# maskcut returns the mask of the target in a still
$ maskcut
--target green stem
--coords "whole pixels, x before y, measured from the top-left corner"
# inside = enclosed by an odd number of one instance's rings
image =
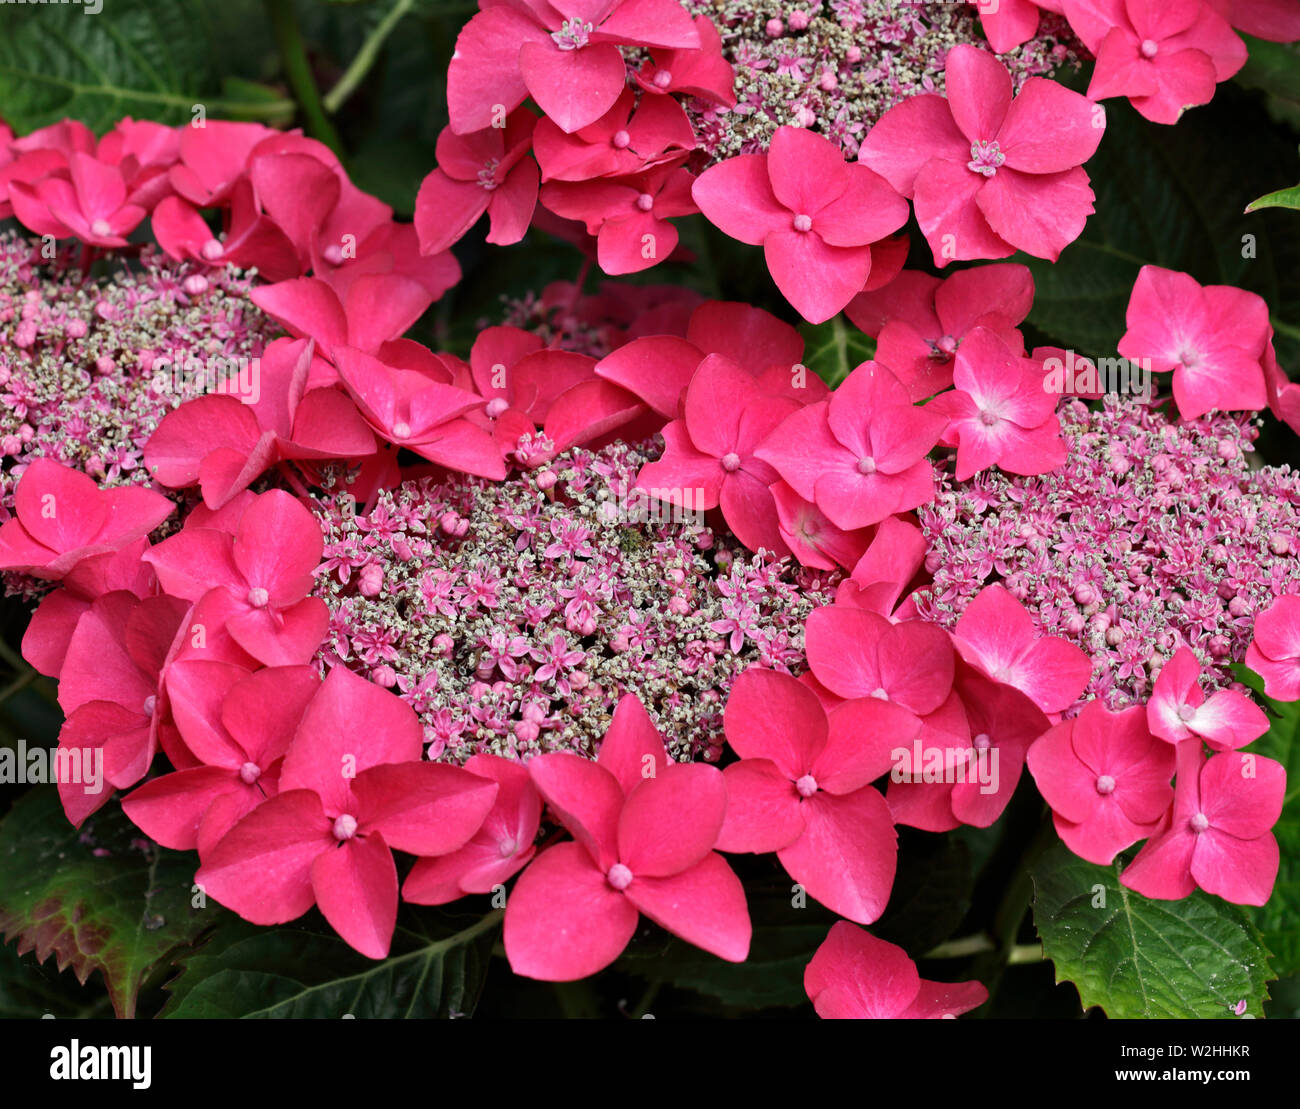
[[[1276,332],[1287,335],[1290,337],[1300,339],[1300,326],[1293,325],[1285,322],[1273,316],[1270,322]]]
[[[307,132],[325,144],[338,155],[342,155],[342,146],[338,135],[324,111],[318,89],[311,71],[303,41],[293,11],[292,0],[264,0],[288,81],[303,116]]]
[[[4,702],[31,683],[40,676],[36,670],[32,669],[20,675],[0,692],[0,703]]]
[[[962,937],[944,942],[923,955],[922,959],[953,959],[962,958],[995,950],[995,945],[987,933],[980,933],[970,936]]]
[[[385,40],[404,16],[413,9],[414,0],[399,0],[366,39],[350,65],[335,85],[324,97],[323,104],[325,111],[332,115],[337,112],[364,79],[373,65]]]

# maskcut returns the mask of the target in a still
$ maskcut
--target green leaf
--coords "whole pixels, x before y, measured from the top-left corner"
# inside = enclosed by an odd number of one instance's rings
[[[875,357],[876,341],[852,325],[840,314],[821,324],[816,325],[805,323],[799,326],[799,330],[805,341],[804,365],[815,372],[832,388],[838,386],[850,372],[863,362]]]
[[[214,77],[209,60],[207,25],[203,0],[107,0],[95,15],[85,4],[53,4],[34,9],[24,5],[0,4],[0,99],[6,119],[20,134],[71,116],[102,132],[126,114],[176,124],[190,119],[193,105],[203,103],[210,117],[282,119],[285,101],[261,97],[213,98]]]
[[[1245,209],[1246,213],[1251,213],[1265,208],[1278,207],[1294,209],[1300,209],[1300,185],[1283,189],[1265,195],[1251,202]]]
[[[71,968],[83,984],[96,969],[102,973],[116,1013],[124,1017],[133,1016],[139,989],[154,968],[167,962],[219,918],[215,909],[195,909],[191,902],[196,856],[162,849],[143,840],[115,803],[89,818],[80,832],[67,821],[54,788],[42,785],[27,792],[0,823],[0,931],[6,941],[16,938],[19,955],[33,950],[39,963],[53,955],[60,970]]]
[[[160,1015],[175,1018],[443,1018],[469,1016],[478,1002],[501,913],[495,911],[478,918],[404,906],[389,958],[377,961],[362,956],[326,928],[314,930],[305,922],[263,930],[240,922],[218,929],[208,944],[187,960],[180,976],[167,986],[171,996]]]
[[[1108,129],[1097,154],[1086,165],[1096,196],[1096,208],[1079,239],[1067,247],[1056,264],[1017,255],[1034,273],[1037,295],[1028,322],[1053,342],[1089,357],[1111,357],[1126,328],[1126,307],[1140,268],[1147,263],[1187,272],[1203,284],[1237,285],[1264,297],[1278,331],[1278,353],[1283,367],[1300,363],[1300,240],[1291,214],[1276,210],[1244,214],[1245,205],[1280,181],[1300,179],[1300,160],[1292,143],[1259,118],[1250,95],[1225,84],[1211,104],[1188,112],[1175,128],[1145,122],[1126,102],[1108,102]]]
[[[1248,57],[1245,65],[1234,77],[1235,82],[1245,87],[1263,91],[1266,95],[1266,107],[1275,120],[1300,127],[1300,44],[1271,42],[1243,35],[1248,49]]]
[[[1244,998],[1250,1015],[1262,1017],[1267,981],[1274,977],[1259,932],[1244,909],[1199,891],[1181,901],[1149,901],[1118,883],[1123,859],[1105,867],[1085,862],[1059,843],[1043,854],[1031,872],[1035,890],[1033,917],[1047,957],[1055,964],[1057,982],[1070,981],[1078,988],[1083,1007],[1100,1006],[1110,1018],[1223,1018]]]
[[[1281,815],[1273,830],[1280,848],[1280,868],[1272,895],[1266,904],[1249,910],[1273,957],[1273,965],[1280,975],[1300,975],[1300,931],[1296,923],[1300,918],[1300,702],[1280,702],[1263,695],[1263,679],[1243,666],[1233,666],[1234,674],[1252,689],[1270,717],[1270,730],[1249,747],[1250,752],[1279,761],[1287,771],[1287,790]]]

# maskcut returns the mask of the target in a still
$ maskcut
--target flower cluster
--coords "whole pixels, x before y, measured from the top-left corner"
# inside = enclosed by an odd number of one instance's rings
[[[965,5],[921,0],[814,0],[805,4],[769,0],[688,0],[687,8],[711,19],[721,33],[723,57],[735,68],[736,105],[728,110],[695,100],[686,106],[709,162],[766,149],[779,126],[791,125],[812,129],[837,143],[849,159],[856,156],[863,136],[885,112],[902,100],[920,93],[943,93],[945,56],[956,43],[979,43],[976,9]],[[1079,65],[1083,49],[1062,18],[1049,16],[1028,38],[1010,48],[994,45],[1011,71],[1017,89],[1031,76],[1046,76]]]
[[[1253,415],[1265,407],[1300,427],[1300,390],[1279,368],[1263,299],[1150,266],[1138,275],[1119,352],[1170,378],[1172,406],[1117,400],[1089,384],[1053,385],[1050,349],[1026,351],[1031,272],[1010,262],[936,276],[905,268],[913,213],[937,265],[1029,253],[1053,261],[1080,233],[1095,201],[1085,168],[1106,126],[1097,96],[1125,95],[1156,121],[1207,100],[1243,54],[1224,13],[1253,34],[1300,34],[1272,3],[1219,0],[1007,0],[997,8],[887,1],[485,0],[460,33],[448,78],[449,121],[409,226],[353,184],[329,149],[301,135],[223,121],[176,129],[127,120],[99,139],[73,121],[0,142],[0,208],[48,243],[0,239],[1,569],[41,598],[22,642],[25,659],[58,682],[64,758],[99,760],[128,817],[156,843],[198,853],[198,884],[257,925],[291,921],[313,907],[360,953],[387,955],[400,900],[439,905],[510,882],[503,947],[517,974],[566,981],[609,967],[645,918],[722,959],[744,960],[752,934],[744,888],[724,854],[772,854],[800,889],[841,917],[805,973],[806,993],[822,1016],[948,1017],[983,1003],[982,985],[925,982],[904,952],[857,929],[882,917],[894,887],[899,825],[937,832],[998,821],[1028,768],[1066,845],[1098,864],[1145,840],[1122,880],[1148,898],[1183,898],[1196,889],[1260,905],[1274,886],[1285,770],[1248,749],[1269,723],[1227,668],[1244,659],[1278,698],[1300,695],[1300,481],[1289,469],[1252,466]],[[680,256],[676,219],[696,213],[762,252],[775,285],[808,322],[846,315],[878,345],[832,389],[808,369],[800,331],[764,310],[663,285],[583,287],[589,263],[622,275]],[[514,302],[458,356],[404,336],[461,273],[449,249],[484,215],[491,244],[514,244],[536,225],[586,253],[580,278]],[[164,365],[256,359],[256,375],[205,369],[199,397],[156,387]],[[162,251],[105,281],[88,276],[101,254],[119,263],[146,217]],[[1082,56],[1072,32],[1097,59],[1089,97],[1042,76]],[[79,826],[111,796],[60,781],[64,811]],[[60,238],[81,244],[80,261],[44,253]]]
[[[1077,399],[1062,407],[1059,420],[1070,451],[1064,466],[1051,473],[1023,478],[990,471],[966,482],[943,476],[935,500],[917,512],[927,540],[926,566],[934,581],[915,596],[916,609],[926,618],[950,628],[985,586],[998,580],[1032,612],[1041,631],[1076,642],[1092,660],[1092,677],[1084,696],[1116,709],[1145,702],[1162,667],[1179,647],[1191,647],[1208,667],[1209,689],[1230,684],[1229,664],[1243,660],[1256,616],[1279,595],[1300,592],[1300,477],[1287,468],[1251,467],[1256,428],[1244,418],[1216,414],[1185,422],[1171,420],[1159,409],[1110,397],[1093,410]]]
[[[252,280],[227,267],[196,274],[191,266],[169,262],[153,251],[144,254],[139,269],[116,268],[109,277],[89,280],[62,255],[53,264],[43,259],[40,245],[10,234],[0,238],[0,438],[0,517],[12,510],[14,482],[35,458],[50,458],[77,468],[106,484],[148,484],[150,477],[142,462],[144,445],[165,415],[186,400],[206,392],[242,393],[258,387],[257,361],[273,327],[249,299]]]
[[[659,453],[654,447],[617,443],[597,451],[577,449],[498,484],[465,477],[412,480],[380,495],[374,508],[362,515],[347,494],[330,497],[319,508],[326,548],[316,591],[329,605],[332,622],[320,658],[329,665],[344,665],[395,692],[415,709],[424,727],[429,757],[460,763],[478,752],[524,759],[562,749],[593,756],[622,695],[634,692],[664,734],[673,760],[716,759],[721,751],[721,712],[734,677],[751,664],[797,673],[803,669],[802,624],[813,606],[829,601],[834,577],[750,554],[725,533],[704,526],[703,516],[658,504],[634,489],[637,473]]]

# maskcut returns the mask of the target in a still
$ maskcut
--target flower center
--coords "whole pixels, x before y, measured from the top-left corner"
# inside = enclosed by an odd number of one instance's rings
[[[241,767],[239,771],[239,777],[245,784],[252,785],[257,781],[262,772],[260,767],[255,763],[251,761],[246,761]]]
[[[1096,789],[1099,794],[1108,795],[1114,791],[1116,784],[1114,777],[1109,775],[1102,775],[1097,778],[1096,785]]]
[[[518,846],[517,841],[513,838],[507,837],[499,841],[498,848],[501,857],[506,858],[512,856],[516,851]]]
[[[477,173],[477,184],[485,190],[490,191],[494,190],[498,187],[497,172],[499,165],[499,159],[489,159]]]
[[[888,701],[889,699],[887,691],[882,687],[877,687],[870,695],[871,698]]]
[[[628,131],[624,129],[616,132],[612,138],[612,145],[619,149],[626,149],[630,144],[630,135]]]
[[[799,778],[795,783],[795,787],[800,796],[804,798],[808,798],[817,792],[819,787],[815,778],[811,774],[807,774]]]
[[[999,422],[999,418],[997,414],[987,409],[981,409],[979,413],[979,420],[981,424],[987,427],[991,427]]]
[[[930,356],[933,360],[945,361],[951,358],[959,346],[959,341],[951,335],[946,335],[932,343],[932,348]]]
[[[107,236],[111,234],[112,230],[111,224],[106,220],[101,218],[93,221],[91,228],[92,232],[98,236]]]
[[[672,73],[668,70],[661,70],[654,75],[653,83],[657,88],[666,89],[672,84]]]
[[[157,700],[156,695],[150,695],[145,700],[142,707],[143,714],[151,718],[155,710]]]
[[[349,814],[342,814],[336,818],[332,829],[334,837],[342,842],[350,839],[356,834],[358,823],[355,817]]]
[[[403,421],[399,421],[393,425],[392,430],[394,437],[400,439],[409,438],[411,431],[409,424]]]
[[[504,398],[496,397],[489,401],[485,408],[486,415],[490,418],[499,418],[509,407],[508,403]]]
[[[988,750],[991,746],[991,739],[989,735],[985,733],[980,733],[973,737],[972,742],[972,746],[977,750]]]
[[[1140,46],[1140,51],[1143,57],[1150,59],[1154,57],[1158,53],[1159,45],[1155,40],[1147,38],[1143,40]]]
[[[812,227],[812,222],[811,217],[806,214],[801,213],[795,215],[792,222],[795,230],[802,233],[810,231]]]
[[[584,47],[588,45],[590,33],[594,30],[593,24],[575,17],[566,20],[562,23],[560,30],[551,34],[552,39],[561,50],[572,50]]]
[[[625,890],[631,882],[633,877],[632,873],[628,867],[621,863],[615,863],[609,870],[607,874],[607,880],[612,887],[620,891]]]
[[[654,203],[654,199],[652,195],[648,193],[642,193],[637,197],[636,202],[637,207],[642,211],[649,212],[653,207]]]
[[[869,475],[876,472],[877,466],[873,457],[866,456],[859,459],[856,467],[858,472],[863,475]]]
[[[204,260],[213,261],[221,256],[224,248],[219,240],[212,238],[207,241],[202,247],[200,252]]]
[[[1198,834],[1202,833],[1208,828],[1210,823],[1208,817],[1202,812],[1198,812],[1190,818],[1189,824],[1193,831]]]
[[[740,468],[741,462],[740,456],[734,452],[729,452],[721,458],[721,465],[725,472],[734,472]]]
[[[254,608],[261,608],[266,606],[269,600],[269,595],[267,589],[260,587],[255,587],[250,589],[247,595],[247,603]]]
[[[1196,714],[1196,709],[1187,704],[1179,705],[1178,712],[1179,719],[1185,722],[1190,721]]]
[[[988,141],[979,140],[971,144],[971,159],[968,163],[969,170],[991,178],[1005,161],[1005,156],[1000,150],[999,144],[996,140]]]

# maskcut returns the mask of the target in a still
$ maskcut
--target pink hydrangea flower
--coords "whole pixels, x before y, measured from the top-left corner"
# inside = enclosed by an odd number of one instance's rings
[[[1265,694],[1281,701],[1300,701],[1300,596],[1288,594],[1280,597],[1255,618],[1254,637],[1247,649],[1244,663],[1263,678]]]
[[[271,343],[258,361],[258,397],[251,403],[231,395],[210,395],[193,398],[165,416],[145,446],[145,463],[158,481],[172,488],[199,483],[207,506],[218,509],[247,487],[269,467],[286,460],[358,459],[375,453],[375,440],[352,401],[338,388],[310,388],[314,348],[312,341],[280,339]]]
[[[949,984],[920,979],[915,964],[900,947],[878,939],[853,924],[843,921],[835,923],[807,966],[803,985],[819,1016],[824,1019],[932,1019],[958,1016],[982,1005],[988,998],[987,989],[977,981]]]
[[[917,218],[940,268],[955,259],[1000,258],[1019,250],[1054,261],[1079,234],[1093,209],[1094,194],[1082,165],[1095,153],[1104,129],[1104,112],[1086,98],[1044,78],[1030,78],[1014,99],[1010,74],[999,60],[976,47],[960,44],[949,52],[946,69],[946,96],[922,93],[889,110],[864,139],[858,159],[886,178],[900,194],[913,199]]]
[[[73,152],[67,156],[67,176],[50,175],[31,182],[15,179],[10,181],[9,196],[16,217],[34,233],[59,238],[72,237],[91,245],[110,248],[126,246],[128,236],[148,214],[145,208],[130,202],[121,167],[106,163],[87,153]]]
[[[801,127],[778,128],[766,154],[743,154],[709,168],[697,179],[691,192],[708,220],[737,240],[763,246],[768,269],[781,292],[806,319],[818,324],[835,315],[865,287],[872,270],[871,244],[887,237],[906,223],[907,205],[882,178],[864,166],[845,164],[841,151],[830,141]]]
[[[287,492],[273,489],[254,499],[239,517],[233,533],[214,527],[195,526],[191,517],[188,526],[144,554],[168,594],[196,603],[213,593],[213,603],[221,613],[220,624],[238,644],[265,665],[303,665],[313,656],[328,629],[328,610],[321,598],[309,596],[323,552],[323,536],[313,515]]]
[[[1016,326],[1028,315],[1034,296],[1033,276],[1027,267],[1008,263],[968,268],[942,279],[914,270],[905,270],[881,289],[860,294],[846,307],[846,314],[857,327],[877,339],[876,360],[889,367],[908,389],[911,400],[920,401],[952,385],[953,360],[967,334],[977,327],[995,332],[1017,355],[1024,355],[1024,341]]]
[[[642,271],[668,258],[678,246],[679,234],[670,219],[699,211],[691,195],[692,177],[685,169],[672,165],[661,165],[630,177],[599,179],[579,182],[550,181],[541,188],[541,203],[559,217],[583,221],[589,234],[596,236],[597,259],[604,273],[618,275]]]
[[[449,126],[439,136],[436,149],[437,167],[424,179],[416,199],[414,222],[423,254],[437,254],[451,247],[486,213],[491,221],[486,241],[502,246],[520,241],[527,230],[536,205],[539,183],[538,165],[528,155],[537,119],[523,109],[511,113],[503,127],[490,126],[483,130],[458,136]]]
[[[1062,0],[1071,26],[1097,58],[1087,95],[1096,99],[1125,95],[1142,116],[1156,123],[1175,124],[1186,108],[1210,102],[1217,84],[1233,76],[1246,61],[1246,46],[1223,17],[1202,0]]]
[[[550,981],[574,980],[596,973],[617,958],[633,935],[641,913],[682,938],[731,962],[743,961],[748,953],[751,931],[742,884],[714,849],[727,807],[727,789],[718,769],[700,764],[673,764],[668,760],[662,740],[636,696],[622,698],[595,763],[568,753],[541,755],[528,763],[533,781],[554,814],[576,839],[541,852],[519,879],[507,902],[503,942],[514,973]]]
[[[447,97],[452,129],[463,135],[492,126],[494,113],[514,111],[529,95],[562,130],[570,133],[599,119],[614,103],[625,86],[626,66],[618,46],[700,49],[700,36],[685,9],[675,0],[565,0],[545,5],[524,0],[505,0],[480,10],[461,30],[448,72]]]
[[[955,478],[961,482],[994,465],[1007,472],[1027,475],[1051,472],[1065,463],[1068,454],[1055,413],[1058,397],[1046,390],[1040,364],[1020,356],[994,332],[976,327],[955,354],[954,389],[938,396],[927,408],[947,416],[949,423],[940,442],[957,447]]]
[[[1181,647],[1159,672],[1147,708],[1147,720],[1152,733],[1170,744],[1201,738],[1217,751],[1234,750],[1246,745],[1265,733],[1269,727],[1267,715],[1248,696],[1233,689],[1219,689],[1207,698],[1199,683],[1202,667],[1191,648]]]
[[[1280,817],[1286,786],[1285,768],[1272,759],[1243,752],[1225,752],[1205,758],[1197,741],[1179,743],[1174,805],[1157,834],[1153,835],[1120,877],[1124,885],[1151,899],[1174,900],[1186,897],[1198,888],[1237,904],[1264,905],[1271,896],[1280,860],[1278,842],[1270,830]]]
[[[806,626],[806,647],[810,668],[819,681],[837,696],[849,699],[868,697],[891,702],[922,716],[936,710],[947,698],[952,686],[955,654],[948,634],[931,623],[913,620],[896,623],[877,613],[836,603],[810,613]]]
[[[1093,700],[1073,719],[1057,725],[1035,742],[1028,752],[1028,766],[1041,794],[1052,808],[1055,827],[1064,842],[1076,855],[1099,865],[1109,865],[1119,852],[1154,833],[1173,802],[1174,749],[1150,735],[1143,709],[1136,705],[1115,713]]]
[[[168,701],[162,679],[175,650],[177,636],[189,607],[176,597],[156,596],[142,599],[122,590],[99,596],[77,622],[60,672],[59,703],[66,717],[58,740],[61,750],[102,750],[104,787],[97,795],[66,779],[60,781],[59,792],[67,817],[77,826],[109,799],[112,787],[124,790],[139,781],[146,773],[160,744],[183,762],[174,728],[168,722]]]
[[[478,829],[495,801],[498,784],[456,767],[421,761],[422,734],[413,711],[390,693],[340,667],[331,671],[305,711],[284,757],[276,793],[233,826],[209,852],[195,880],[210,895],[254,924],[277,924],[293,920],[315,905],[345,941],[366,956],[380,960],[388,954],[398,906],[398,879],[392,849],[430,857],[459,849]]]
[[[756,452],[759,458],[770,463],[803,499],[815,503],[837,527],[850,530],[870,525],[931,500],[934,492],[934,471],[925,456],[938,440],[947,420],[941,413],[913,405],[900,381],[883,366],[869,361],[856,368],[826,401],[807,406],[788,417]]]
[[[600,177],[630,175],[663,163],[682,161],[695,146],[695,137],[685,112],[677,101],[667,96],[643,97],[638,106],[633,90],[627,88],[609,111],[593,123],[569,135],[548,119],[539,120],[533,139],[534,151],[544,181],[556,180],[577,181]]]
[[[755,456],[756,447],[798,406],[792,401],[768,395],[748,373],[722,355],[713,354],[699,363],[686,394],[683,419],[671,421],[662,431],[666,445],[662,458],[643,467],[636,484],[660,500],[700,512],[719,506],[733,533],[751,550],[765,548],[779,555],[788,552],[778,532],[774,501],[768,487],[777,477],[771,465]]]
[[[116,551],[153,530],[174,511],[174,504],[156,492],[136,487],[99,488],[91,478],[49,459],[37,459],[26,468],[15,492],[15,516],[0,526],[0,570],[18,570],[46,580],[59,580],[86,558]]]
[[[736,102],[734,91],[735,72],[722,55],[722,41],[718,30],[706,15],[698,15],[693,19],[700,38],[700,48],[650,49],[650,59],[633,75],[637,85],[645,92],[660,96],[676,93],[694,97],[713,105],[732,107]]]
[[[897,851],[893,821],[883,796],[869,784],[889,768],[891,745],[909,742],[920,729],[920,720],[902,707],[871,698],[846,703],[826,715],[815,694],[800,681],[780,672],[750,668],[735,681],[725,714],[727,742],[741,759],[724,770],[728,796],[726,818],[717,842],[719,850],[730,852],[775,852],[788,873],[809,895],[837,913],[860,923],[871,923],[883,912],[893,883]]]
[[[321,684],[319,674],[309,666],[269,667],[250,674],[241,667],[221,662],[186,660],[173,663],[167,670],[166,682],[175,723],[194,764],[149,780],[122,800],[125,813],[148,837],[174,850],[197,850],[204,856],[235,823],[275,793],[282,760],[305,709]]]
[[[1120,355],[1144,365],[1148,359],[1153,372],[1173,372],[1172,390],[1183,420],[1195,419],[1212,410],[1262,410],[1268,402],[1262,359],[1271,336],[1267,304],[1258,295],[1230,286],[1202,286],[1187,274],[1146,264],[1138,274],[1127,309],[1127,331],[1117,344]]]
[[[965,610],[952,632],[956,649],[965,660],[995,680],[1007,683],[1022,691],[1046,713],[1059,712],[1069,708],[1086,685],[1091,674],[1091,662],[1081,649],[1063,639],[1039,635],[1028,611],[1001,585],[991,585],[982,590]]]

